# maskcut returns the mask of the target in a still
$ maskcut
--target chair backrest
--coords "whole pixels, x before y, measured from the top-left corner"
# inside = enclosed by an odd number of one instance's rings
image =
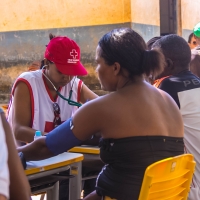
[[[190,186],[195,168],[196,163],[194,160],[193,155],[189,154],[184,154],[182,155],[165,159],[152,164],[146,169],[143,180],[142,186],[140,192],[139,200],[187,200],[187,197],[190,190]]]

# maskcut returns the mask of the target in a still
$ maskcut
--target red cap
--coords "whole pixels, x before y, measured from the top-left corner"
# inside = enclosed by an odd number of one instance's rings
[[[59,36],[50,40],[49,44],[47,45],[44,57],[55,64],[58,70],[62,73],[66,75],[71,75],[75,76],[82,75],[87,75],[87,72],[83,65],[81,64],[80,59],[80,49],[76,42],[67,37],[63,36]]]

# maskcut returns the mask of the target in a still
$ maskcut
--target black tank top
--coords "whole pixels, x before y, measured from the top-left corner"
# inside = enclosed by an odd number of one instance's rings
[[[179,155],[184,153],[184,147],[183,138],[170,137],[166,136],[136,136],[132,137],[117,139],[101,139],[100,144],[100,156],[103,162],[106,164],[100,173],[97,179],[96,191],[99,196],[108,196],[112,198],[116,198],[118,200],[136,200],[138,199],[141,186],[145,170],[149,165],[153,163],[162,159]]]

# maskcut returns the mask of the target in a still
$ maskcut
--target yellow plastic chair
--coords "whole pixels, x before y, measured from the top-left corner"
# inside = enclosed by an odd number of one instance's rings
[[[184,154],[182,155],[165,159],[152,164],[146,169],[140,193],[139,200],[187,200],[188,194],[190,190],[190,186],[195,168],[196,163],[194,160],[193,155],[189,154]]]

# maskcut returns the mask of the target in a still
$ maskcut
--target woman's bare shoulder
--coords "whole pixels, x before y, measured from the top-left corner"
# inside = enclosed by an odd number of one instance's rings
[[[166,92],[158,88],[155,89],[162,95],[162,96],[166,103],[168,103],[176,105],[176,107],[178,107],[173,98]]]

